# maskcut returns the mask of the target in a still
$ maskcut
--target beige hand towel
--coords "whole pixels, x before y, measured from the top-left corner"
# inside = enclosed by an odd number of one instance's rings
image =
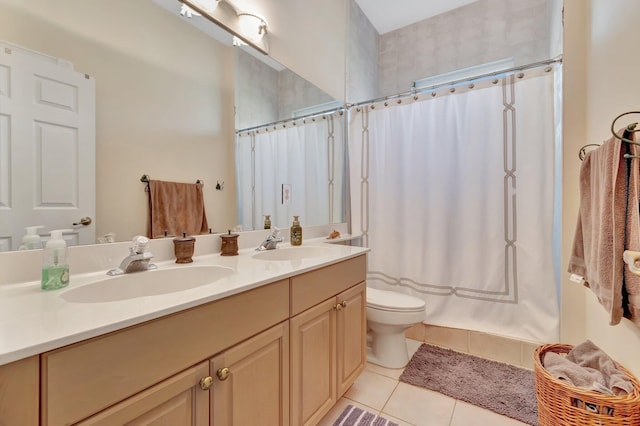
[[[169,235],[181,236],[183,232],[190,236],[208,232],[208,225],[205,210],[202,184],[195,184],[150,180],[149,185],[149,192],[150,212],[148,234],[149,238],[156,238],[164,236],[166,230]]]
[[[620,140],[613,137],[595,150],[588,152],[581,165],[579,182],[580,192],[580,207],[572,251],[568,271],[583,276],[586,285],[590,288],[610,315],[610,324],[614,325],[620,322],[623,315],[622,300],[622,280],[624,264],[622,257],[624,246],[626,191],[626,170]]]
[[[576,346],[565,356],[552,352],[544,353],[543,365],[549,373],[573,386],[596,391],[606,394],[617,395],[625,395],[633,392],[633,383],[608,355],[593,343],[588,340]]]

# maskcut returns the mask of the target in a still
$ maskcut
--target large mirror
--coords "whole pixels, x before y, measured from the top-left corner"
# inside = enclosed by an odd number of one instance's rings
[[[213,233],[240,226],[244,229],[262,228],[261,215],[269,214],[284,218],[276,226],[286,227],[292,213],[291,204],[282,203],[283,186],[293,185],[293,200],[300,199],[293,176],[274,176],[273,192],[265,195],[254,185],[253,204],[250,208],[243,203],[242,172],[236,171],[236,130],[257,127],[254,134],[263,135],[268,124],[291,117],[294,109],[298,115],[306,116],[314,111],[307,108],[333,106],[332,99],[285,69],[272,68],[268,73],[262,67],[267,65],[257,57],[216,40],[176,13],[151,0],[139,1],[122,0],[98,1],[0,0],[0,39],[63,60],[63,64],[91,77],[95,82],[95,212],[90,228],[97,237],[112,233],[117,241],[129,240],[133,235],[146,233],[148,201],[141,178],[145,173],[152,179],[186,182],[204,181],[206,213]],[[278,97],[278,115],[263,115],[255,107],[259,104],[247,82],[274,80],[281,86]],[[338,160],[334,165],[340,176],[333,182],[332,197],[322,197],[323,202],[332,203],[330,221],[343,222],[343,164]],[[271,151],[277,160],[268,165],[280,171],[290,164],[281,149]],[[332,138],[342,137],[342,118],[338,116]],[[304,87],[305,96],[290,92],[290,97],[280,95],[293,87]],[[45,234],[55,228],[70,228],[71,224],[61,223],[39,231]],[[258,78],[242,68],[249,64],[261,72]],[[250,148],[246,162],[262,162]],[[253,170],[253,182],[261,182],[260,172]],[[13,193],[33,191],[15,186]],[[252,219],[246,219],[242,212],[253,211]],[[286,112],[282,106],[288,102],[292,109]],[[331,148],[341,153],[342,147],[338,144]],[[308,102],[292,104],[292,99]],[[12,171],[22,165],[12,163]],[[311,204],[304,207],[312,211],[315,207]],[[175,11],[181,7],[176,0]],[[21,228],[15,235],[24,234]],[[15,178],[10,185],[18,185]]]

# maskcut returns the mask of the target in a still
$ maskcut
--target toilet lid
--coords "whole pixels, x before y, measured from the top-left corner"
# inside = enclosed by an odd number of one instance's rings
[[[381,290],[373,288],[367,287],[366,291],[367,305],[373,308],[382,310],[395,311],[412,312],[423,311],[425,308],[425,302],[418,298],[408,295],[392,291]]]

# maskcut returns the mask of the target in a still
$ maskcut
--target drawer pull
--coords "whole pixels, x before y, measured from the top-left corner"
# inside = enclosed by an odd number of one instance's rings
[[[208,377],[203,377],[200,381],[200,386],[202,390],[208,390],[211,386],[213,382],[213,378],[210,376],[206,376]]]
[[[230,375],[231,374],[229,368],[225,367],[226,368],[221,368],[217,370],[217,377],[222,381],[226,380]]]

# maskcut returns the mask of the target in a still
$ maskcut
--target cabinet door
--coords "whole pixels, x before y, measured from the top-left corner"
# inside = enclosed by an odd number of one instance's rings
[[[209,424],[209,390],[202,388],[200,382],[209,376],[209,363],[205,361],[109,408],[77,424],[82,426],[113,425],[121,425],[125,424],[133,426],[149,425],[198,426],[204,426]]]
[[[341,308],[337,313],[336,325],[337,351],[337,375],[338,399],[344,394],[357,378],[365,367],[366,361],[366,286],[364,282],[345,291],[337,296],[337,303]]]
[[[37,355],[0,366],[0,426],[20,425],[23,426],[38,426],[39,402],[39,358]]]
[[[212,415],[212,424],[216,426],[238,425],[265,426],[289,425],[289,323],[284,322],[250,339],[227,350],[211,360],[211,369],[214,380],[211,397]]]
[[[336,298],[334,297],[299,314],[291,319],[291,372],[292,376],[291,391],[292,398],[291,419],[293,425],[315,425],[330,409],[337,402],[336,391],[336,338],[335,331],[336,309]]]

